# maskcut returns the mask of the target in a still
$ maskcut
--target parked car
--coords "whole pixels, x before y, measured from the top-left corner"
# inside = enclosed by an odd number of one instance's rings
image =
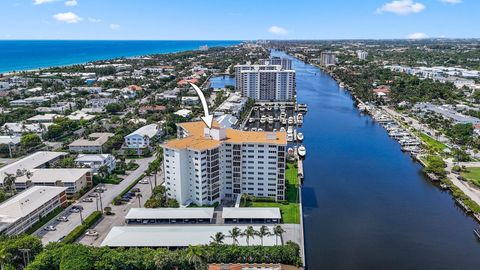
[[[93,192],[89,194],[88,193],[88,197],[98,197],[98,193],[94,192]]]
[[[59,217],[55,220],[62,222],[68,222],[68,218],[66,216],[62,216],[60,217]]]
[[[48,227],[47,225],[44,229],[44,230],[49,231],[55,231],[56,229],[54,226],[50,225]]]
[[[136,187],[137,188],[133,188],[129,191],[135,193],[140,192],[140,188]]]
[[[139,184],[149,184],[149,181],[147,179],[143,179],[139,181]]]
[[[88,231],[84,234],[87,236],[98,236],[99,234],[97,231],[93,230],[86,230]]]
[[[70,212],[75,213],[79,213],[80,211],[80,209],[76,208],[72,208],[71,207]]]
[[[89,197],[82,199],[82,202],[93,202],[93,198]]]

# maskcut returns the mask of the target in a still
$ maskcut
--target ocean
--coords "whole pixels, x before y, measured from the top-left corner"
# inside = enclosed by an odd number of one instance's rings
[[[191,41],[150,41],[98,40],[93,41],[87,40],[0,40],[0,72],[6,72],[26,70],[56,66],[60,66],[85,63],[90,61],[101,60],[123,57],[128,57],[159,53],[170,53],[198,49],[201,45],[206,45],[210,47],[221,46],[232,46],[240,43],[242,41],[203,41],[199,40]]]

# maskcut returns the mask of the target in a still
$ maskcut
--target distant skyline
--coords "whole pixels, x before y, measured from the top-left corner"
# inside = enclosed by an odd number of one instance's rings
[[[268,39],[369,39],[480,38],[480,19],[478,13],[480,9],[480,0],[348,0],[326,1],[304,0],[287,1],[283,0],[206,0],[202,1],[186,0],[134,0],[2,0],[0,4],[0,23],[4,26],[0,30],[0,39],[25,39],[132,40],[245,40]]]

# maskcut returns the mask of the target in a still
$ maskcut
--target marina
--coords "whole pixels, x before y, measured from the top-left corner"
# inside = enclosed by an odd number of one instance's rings
[[[423,174],[421,165],[413,160],[410,153],[401,151],[402,146],[378,123],[359,109],[350,94],[339,86],[328,74],[322,72],[316,67],[294,60],[293,66],[297,73],[297,101],[308,105],[308,119],[296,131],[305,134],[302,143],[307,149],[308,157],[297,164],[304,172],[300,175],[305,178],[302,187],[302,204],[304,221],[306,260],[308,269],[388,269],[393,270],[416,269],[473,269],[480,263],[478,237],[472,234],[472,229],[478,226],[474,220],[453,203],[451,197],[447,192],[443,192]],[[388,243],[387,249],[382,243]],[[278,56],[284,55],[278,51]]]

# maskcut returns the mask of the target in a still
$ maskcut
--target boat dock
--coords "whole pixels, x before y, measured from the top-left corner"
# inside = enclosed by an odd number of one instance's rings
[[[456,200],[455,198],[456,203],[467,213],[471,213],[472,211],[462,200],[457,198]]]

